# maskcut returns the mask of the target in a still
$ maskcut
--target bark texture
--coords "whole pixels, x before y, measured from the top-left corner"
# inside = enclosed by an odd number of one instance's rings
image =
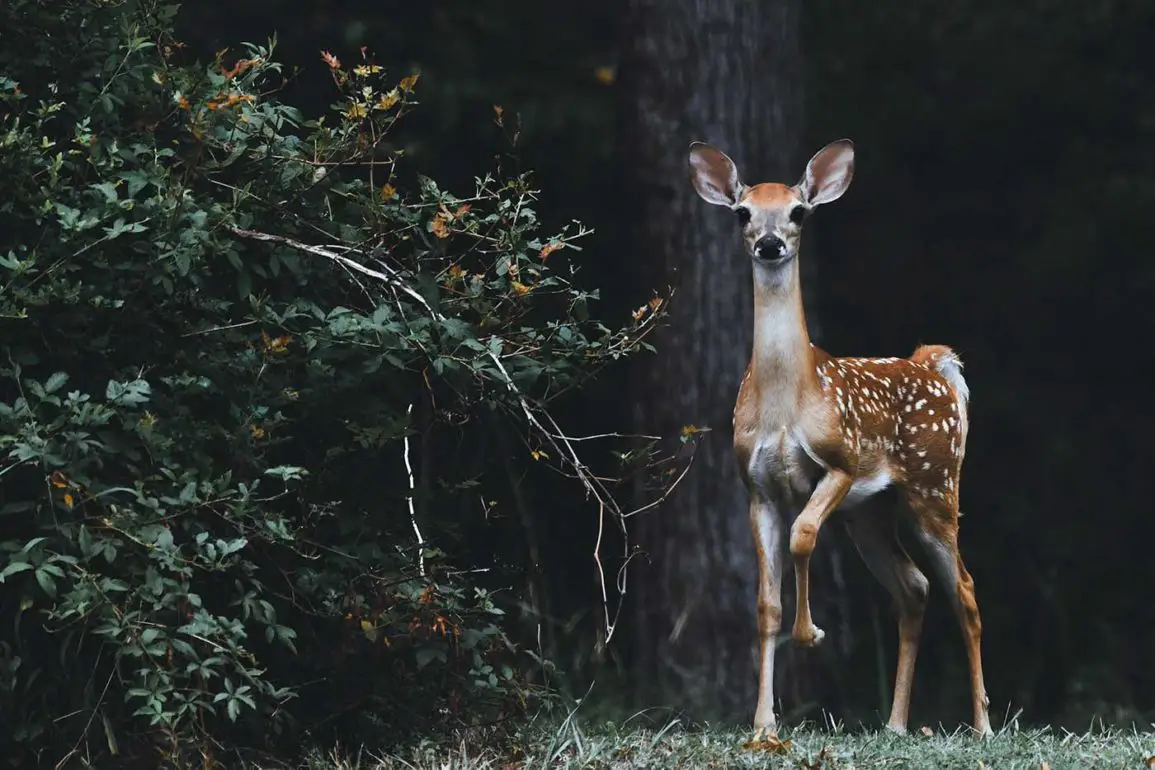
[[[659,699],[700,716],[749,719],[756,699],[756,564],[748,517],[748,499],[732,455],[732,408],[750,352],[752,336],[751,264],[742,250],[733,214],[702,202],[691,189],[685,155],[691,140],[707,141],[730,154],[747,182],[796,181],[805,164],[799,0],[624,0],[620,66],[619,161],[622,201],[631,208],[624,246],[641,284],[677,286],[670,326],[656,342],[659,352],[639,366],[632,384],[637,429],[672,437],[687,423],[710,428],[689,475],[665,507],[635,521],[635,538],[649,558],[632,566],[633,656],[639,699]],[[832,634],[828,646],[850,643],[838,604],[840,573],[836,538],[825,532],[814,561],[815,610]],[[805,676],[805,697],[814,699],[813,664],[830,651],[795,653],[788,646],[779,650],[778,691],[787,702]],[[803,254],[803,278],[808,310],[813,309],[814,263]],[[792,610],[792,581],[784,592],[787,614]],[[812,338],[819,343],[812,314],[808,313]]]

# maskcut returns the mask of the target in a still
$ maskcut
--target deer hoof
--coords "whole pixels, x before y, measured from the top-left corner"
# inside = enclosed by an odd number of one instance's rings
[[[814,624],[810,624],[808,628],[796,628],[793,633],[793,638],[795,642],[801,646],[808,647],[814,647],[819,645],[823,640],[825,636],[825,632]]]

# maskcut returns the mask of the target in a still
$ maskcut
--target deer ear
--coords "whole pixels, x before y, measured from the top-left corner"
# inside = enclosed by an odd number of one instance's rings
[[[815,206],[831,202],[841,197],[850,186],[854,170],[854,143],[848,139],[842,139],[830,143],[817,152],[808,163],[804,177],[798,185],[808,204]]]
[[[700,197],[707,202],[715,205],[730,206],[737,204],[744,189],[734,162],[724,153],[702,142],[695,142],[690,145],[688,160],[693,185]]]

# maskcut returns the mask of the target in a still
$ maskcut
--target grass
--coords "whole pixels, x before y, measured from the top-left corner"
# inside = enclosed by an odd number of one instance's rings
[[[986,741],[978,741],[962,730],[950,733],[923,728],[903,737],[886,731],[856,732],[808,726],[782,731],[783,745],[773,752],[768,745],[749,747],[750,733],[686,726],[675,720],[659,728],[608,724],[581,726],[571,718],[555,729],[531,728],[494,746],[478,736],[452,746],[421,745],[396,755],[373,757],[336,753],[312,758],[306,766],[310,770],[531,770],[535,768],[591,768],[608,770],[620,768],[702,769],[757,768],[790,768],[798,770],[851,770],[855,768],[968,768],[1029,769],[1094,768],[1155,768],[1155,732],[1092,730],[1082,734],[1007,727]]]

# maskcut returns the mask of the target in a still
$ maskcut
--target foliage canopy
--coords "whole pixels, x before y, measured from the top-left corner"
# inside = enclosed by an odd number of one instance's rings
[[[394,81],[364,50],[352,67],[325,53],[337,96],[329,114],[309,120],[278,95],[284,80],[270,43],[222,53],[208,67],[186,62],[171,29],[176,6],[160,2],[14,0],[0,7],[0,222],[0,583],[0,625],[16,630],[0,646],[0,753],[19,761],[135,754],[149,744],[174,760],[233,739],[256,743],[367,724],[399,729],[409,720],[485,721],[525,706],[538,691],[490,587],[431,544],[452,545],[498,487],[516,483],[497,456],[512,445],[517,465],[554,464],[602,509],[620,513],[606,482],[591,473],[544,407],[611,360],[635,354],[665,309],[657,298],[616,330],[591,315],[598,293],[580,288],[569,260],[584,229],[542,233],[528,176],[488,173],[462,197],[419,175],[409,182],[389,129],[416,103],[417,73]]]

